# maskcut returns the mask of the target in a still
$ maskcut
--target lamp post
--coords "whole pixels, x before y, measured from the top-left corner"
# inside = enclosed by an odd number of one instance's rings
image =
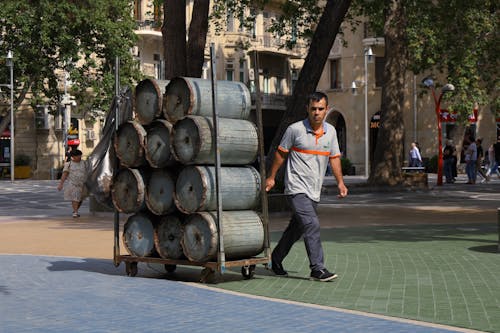
[[[423,85],[431,90],[433,96],[435,107],[435,112],[437,117],[438,133],[438,162],[437,185],[442,187],[443,183],[442,175],[443,177],[443,162],[442,139],[441,109],[440,106],[443,95],[448,92],[454,91],[455,87],[451,84],[445,84],[441,89],[439,96],[436,95],[435,87],[433,79],[428,77],[422,80]]]
[[[368,122],[369,124],[368,115],[368,62],[372,62],[373,53],[371,47],[369,47],[364,49],[364,78],[362,82],[361,82],[364,86],[364,112],[365,124],[364,128],[365,146],[365,177],[368,178],[369,176],[369,139],[368,135],[369,132],[368,127],[369,129]],[[351,87],[353,94],[356,94],[357,86],[355,81],[353,81]]]
[[[10,167],[11,181],[14,182],[14,160],[15,156],[14,151],[14,110],[14,91],[13,68],[13,53],[9,50],[6,57],[6,64],[10,69],[10,84],[0,84],[0,86],[4,86],[10,88],[10,148]]]

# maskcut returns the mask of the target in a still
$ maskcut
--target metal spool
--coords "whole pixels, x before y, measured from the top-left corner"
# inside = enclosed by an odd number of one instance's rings
[[[262,252],[264,245],[264,231],[262,222],[259,216],[254,211],[246,210],[244,211],[224,211],[221,220],[224,232],[224,250],[226,258],[231,259],[239,259],[252,257]],[[196,262],[203,262],[216,259],[218,247],[218,233],[215,212],[200,212],[189,215],[185,223],[184,234],[181,242],[184,253],[189,260]]]
[[[181,244],[181,240],[183,235],[183,226],[181,220],[177,216],[171,215],[165,215],[160,220],[155,229],[154,236],[155,247],[160,256],[161,257],[167,259],[180,259],[185,258]]]
[[[117,156],[123,166],[134,168],[147,164],[144,155],[144,150],[145,138],[147,134],[146,130],[136,121],[128,121],[120,126],[115,135],[114,146]]]
[[[133,256],[144,257],[152,255],[155,249],[154,238],[154,228],[153,223],[147,215],[141,213],[130,216],[124,226],[123,237],[123,243],[129,254]]]
[[[184,164],[214,164],[215,148],[213,141],[213,133],[212,118],[196,116],[188,116],[174,124],[174,129],[172,145],[177,159]],[[257,130],[254,124],[249,121],[223,118],[219,118],[219,147],[221,164],[243,165],[252,163],[256,158],[258,150],[258,143]]]
[[[173,203],[174,187],[175,183],[167,169],[158,169],[151,172],[148,182],[147,181],[145,200],[147,206],[151,212],[157,215],[163,215],[172,211],[175,207]]]
[[[170,81],[164,80],[145,79],[138,84],[135,89],[135,97],[134,110],[136,114],[136,118],[139,123],[143,125],[146,125],[152,122],[153,120],[162,116],[162,106],[163,92]]]
[[[112,200],[115,207],[119,212],[126,213],[135,213],[144,207],[145,187],[143,178],[139,170],[135,169],[126,168],[119,171],[113,180],[112,187]]]
[[[181,171],[176,181],[175,198],[175,203],[178,209],[186,213],[190,213],[198,211],[205,211],[216,210],[217,206],[215,182],[215,167],[209,166],[188,166]],[[244,167],[221,167],[221,190],[223,210],[247,210],[256,208],[259,202],[260,194],[260,175],[254,168],[250,166]]]
[[[165,118],[174,123],[188,115],[212,116],[212,94],[211,81],[204,79],[183,77],[179,77],[171,80],[170,84],[166,87],[165,96],[165,104],[163,110]],[[240,82],[232,81],[217,81],[217,102],[216,106],[219,117],[224,118],[243,119],[247,120],[250,116],[251,103],[250,94],[247,87]]]
[[[158,168],[162,168],[172,164],[175,160],[171,150],[171,140],[172,124],[165,120],[157,119],[151,123],[147,131],[145,146],[145,157],[151,167]]]

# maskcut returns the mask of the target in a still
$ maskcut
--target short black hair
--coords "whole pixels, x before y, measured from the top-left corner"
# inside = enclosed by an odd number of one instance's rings
[[[73,150],[72,150],[70,154],[72,155],[70,156],[80,156],[82,155],[82,151],[81,151],[77,149]]]
[[[324,93],[320,91],[315,91],[308,96],[308,104],[312,101],[318,102],[322,99],[324,98],[326,102],[326,105],[328,105],[328,96]]]

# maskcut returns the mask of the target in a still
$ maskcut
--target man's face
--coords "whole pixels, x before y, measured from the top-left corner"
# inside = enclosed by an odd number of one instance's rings
[[[325,98],[323,98],[319,101],[310,101],[308,107],[308,118],[310,123],[312,127],[319,126],[322,124],[326,116],[328,108]]]

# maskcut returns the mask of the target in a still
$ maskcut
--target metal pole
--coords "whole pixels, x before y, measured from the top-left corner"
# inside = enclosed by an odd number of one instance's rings
[[[220,156],[220,152],[218,139],[219,131],[218,116],[216,106],[217,102],[216,67],[216,63],[215,46],[213,42],[210,45],[211,75],[212,97],[213,125],[214,127],[213,140],[215,148],[215,159],[216,181],[217,214],[217,220],[219,244],[218,255],[218,265],[220,273],[224,273],[225,269],[225,256],[223,238],[223,227],[222,220],[223,216],[222,205],[222,198],[220,184],[221,177],[220,172],[221,167]]]
[[[115,131],[117,131],[119,126],[119,120],[120,98],[119,94],[120,92],[120,83],[119,76],[120,64],[120,60],[118,56],[115,59]],[[119,222],[120,216],[118,211],[115,206],[114,213],[114,249],[113,247],[114,258],[113,260],[116,267],[120,264],[118,257],[120,256],[119,237]],[[115,157],[115,167],[114,174],[116,174],[118,167],[119,162],[117,157]]]
[[[500,208],[497,208],[497,215],[498,231],[498,252],[500,252]]]
[[[365,127],[364,132],[365,130],[365,177],[368,178],[369,176],[369,149],[368,126],[368,69],[367,65],[368,49],[365,49],[364,54],[364,107]]]
[[[265,181],[266,177],[266,164],[264,152],[264,145],[263,122],[261,102],[260,88],[258,52],[254,51],[254,75],[255,93],[256,97],[255,102],[259,144],[259,155],[260,159],[259,163],[261,183],[261,201],[264,230],[264,236],[265,256],[269,259],[268,266],[270,266],[271,252],[270,246],[269,229],[268,204]]]
[[[443,184],[443,162],[442,139],[442,134],[441,111],[440,106],[442,95],[443,97],[443,92],[441,92],[441,93],[438,100],[437,101],[435,100],[436,105],[435,110],[437,118],[438,128],[438,159],[437,182],[437,186],[442,186]]]
[[[9,62],[10,72],[10,104],[11,128],[10,133],[11,131],[10,151],[11,159],[10,164],[11,182],[14,182],[14,164],[15,154],[14,150],[15,144],[15,128],[14,105],[14,90],[13,69],[14,65],[13,60],[12,53],[13,52],[9,51],[8,58],[10,58],[10,64]]]
[[[417,137],[417,92],[416,75],[413,75],[413,104],[414,126],[413,131],[414,135],[413,136],[414,142],[418,142]]]

